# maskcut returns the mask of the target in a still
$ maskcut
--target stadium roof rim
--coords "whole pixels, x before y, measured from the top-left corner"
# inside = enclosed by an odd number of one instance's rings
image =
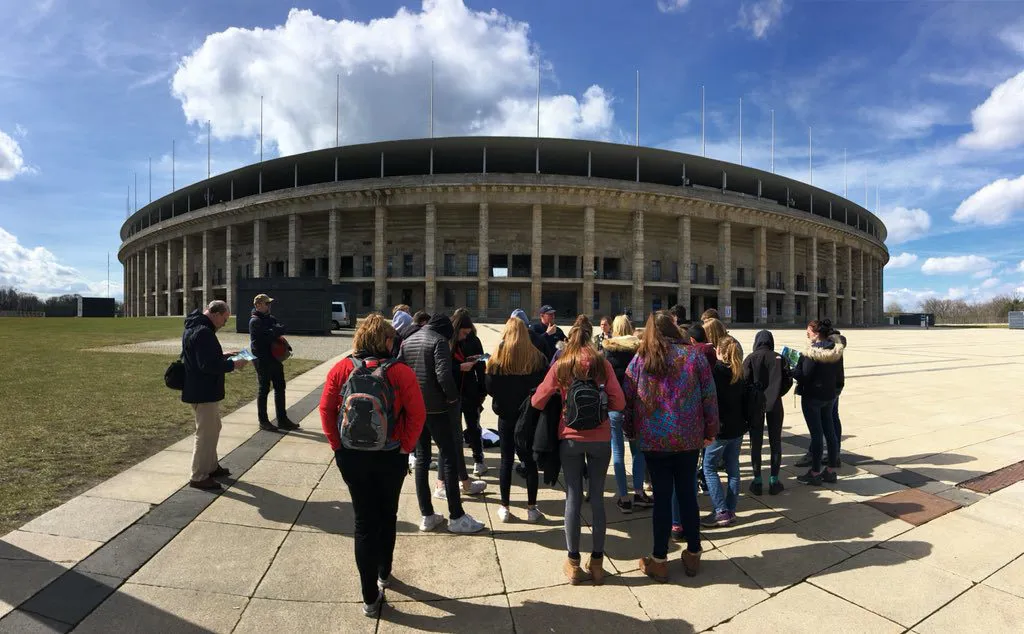
[[[805,182],[744,165],[664,149],[589,140],[553,138],[466,136],[382,141],[328,148],[280,157],[244,166],[182,187],[138,209],[122,224],[121,237],[124,242],[136,231],[167,219],[202,209],[230,198],[234,200],[277,190],[336,181],[372,180],[402,176],[438,176],[462,174],[535,174],[601,178],[645,184],[696,187],[773,200],[786,207],[829,218],[830,213],[841,214],[846,223],[884,244],[887,229],[875,214],[851,200]]]

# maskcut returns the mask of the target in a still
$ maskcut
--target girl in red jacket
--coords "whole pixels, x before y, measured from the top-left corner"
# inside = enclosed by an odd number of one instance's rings
[[[420,436],[426,417],[424,401],[414,371],[403,363],[391,360],[390,354],[397,332],[381,314],[373,314],[366,318],[355,334],[353,344],[353,357],[372,370],[385,360],[392,363],[384,375],[394,393],[393,411],[395,423],[392,435],[380,451],[355,450],[343,446],[338,424],[344,387],[355,366],[351,357],[343,359],[332,368],[327,377],[320,405],[322,428],[335,453],[336,463],[349,490],[355,517],[355,559],[360,576],[365,615],[375,617],[379,616],[385,589],[390,586],[398,506],[403,482],[408,470],[408,455],[413,451]]]

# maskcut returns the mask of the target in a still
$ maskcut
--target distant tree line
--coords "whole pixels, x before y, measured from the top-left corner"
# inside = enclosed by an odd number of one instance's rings
[[[20,291],[12,287],[0,287],[0,311],[37,312],[54,312],[77,311],[78,295],[68,294],[50,297],[44,300],[34,294]],[[118,314],[120,314],[122,304],[118,301],[117,306]]]
[[[1013,296],[1000,296],[984,302],[970,302],[960,299],[955,300],[933,298],[925,300],[922,304],[920,312],[934,314],[937,324],[963,324],[1006,323],[1008,312],[1024,310],[1024,299]],[[886,315],[892,315],[906,312],[898,302],[891,302],[886,309]]]

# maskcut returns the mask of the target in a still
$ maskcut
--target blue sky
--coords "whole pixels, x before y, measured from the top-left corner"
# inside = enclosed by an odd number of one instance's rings
[[[708,155],[737,162],[739,98],[743,99],[744,163],[768,168],[771,109],[776,121],[776,172],[807,180],[807,127],[814,127],[814,184],[843,193],[845,149],[849,197],[868,205],[887,220],[893,261],[886,270],[886,297],[909,307],[928,296],[982,299],[1001,293],[1024,293],[1024,6],[1016,2],[822,2],[787,0],[561,0],[557,2],[441,0],[405,4],[388,0],[339,0],[294,4],[252,0],[117,3],[100,0],[0,1],[0,199],[0,283],[39,293],[106,293],[106,256],[111,253],[112,294],[120,295],[121,270],[115,258],[127,204],[149,202],[148,162],[152,158],[154,198],[171,190],[170,147],[175,139],[178,186],[206,176],[205,121],[211,121],[214,173],[258,159],[259,97],[265,98],[265,154],[288,154],[334,144],[335,76],[342,74],[342,143],[426,135],[429,60],[435,59],[435,134],[533,134],[536,67],[542,74],[542,134],[635,142],[635,71],[641,76],[640,143],[699,153],[700,85],[706,86]]]

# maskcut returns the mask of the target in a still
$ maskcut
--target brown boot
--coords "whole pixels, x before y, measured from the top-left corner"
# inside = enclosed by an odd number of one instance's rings
[[[661,583],[668,582],[668,565],[667,561],[663,561],[659,562],[654,560],[653,557],[642,557],[639,562],[639,568],[643,573]]]
[[[595,558],[591,556],[588,560],[586,566],[592,578],[594,585],[602,585],[604,582],[605,572],[603,568],[603,557]]]
[[[684,568],[685,574],[690,577],[693,577],[697,575],[699,571],[701,558],[703,552],[702,550],[692,554],[688,549],[684,549],[681,556],[682,561]]]
[[[571,585],[577,585],[587,579],[587,574],[581,569],[579,560],[575,560],[568,557],[563,565],[563,570],[567,578]]]

